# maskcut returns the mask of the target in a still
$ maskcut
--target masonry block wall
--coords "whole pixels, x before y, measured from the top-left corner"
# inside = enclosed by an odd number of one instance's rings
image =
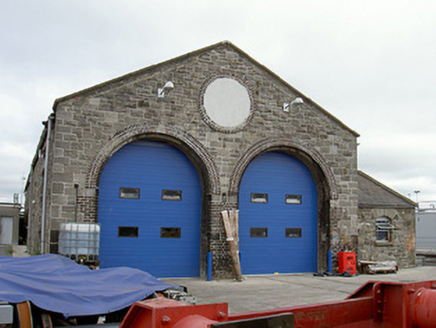
[[[47,152],[46,153],[48,136],[47,135],[47,122],[44,122],[44,127],[37,149],[36,153],[32,162],[31,169],[26,187],[25,210],[27,218],[28,229],[27,244],[29,254],[36,255],[41,253],[41,243],[42,223],[44,195],[45,167]],[[52,161],[53,155],[49,154],[47,159]],[[46,174],[50,175],[51,170]],[[53,138],[51,135],[51,141]],[[46,209],[49,206],[45,206]]]
[[[358,256],[360,260],[373,261],[396,261],[400,268],[405,268],[414,267],[416,259],[415,252],[415,240],[416,236],[415,225],[415,209],[406,209],[402,208],[398,209],[362,208],[359,211],[359,249]],[[376,218],[385,217],[390,219],[392,224],[395,228],[391,232],[392,240],[389,242],[384,242],[377,241],[376,234]]]
[[[57,243],[56,234],[61,222],[98,222],[98,188],[100,173],[108,159],[122,146],[139,139],[161,140],[175,145],[187,155],[197,168],[203,188],[202,241],[202,274],[205,274],[205,254],[210,251],[214,254],[214,275],[218,277],[229,276],[230,260],[220,213],[225,208],[238,208],[238,189],[244,170],[254,157],[266,151],[278,150],[290,153],[309,166],[317,185],[319,196],[319,270],[327,267],[326,253],[330,249],[337,251],[356,248],[358,208],[356,173],[357,169],[357,134],[305,96],[231,44],[224,42],[127,75],[57,100],[54,107],[55,116],[52,141],[47,214],[47,237],[46,251],[56,251]],[[213,80],[221,77],[235,79],[247,88],[251,99],[250,117],[245,124],[235,129],[221,128],[210,122],[202,107],[205,87]],[[176,87],[166,98],[157,98],[157,90],[170,80]],[[283,104],[301,96],[305,104],[292,107],[289,112],[283,111]],[[41,170],[39,165],[32,180],[35,186],[40,184]],[[40,210],[31,209],[31,223],[38,226],[37,219]],[[41,189],[36,186],[30,199],[35,200]],[[34,232],[32,245],[37,245],[38,234]]]

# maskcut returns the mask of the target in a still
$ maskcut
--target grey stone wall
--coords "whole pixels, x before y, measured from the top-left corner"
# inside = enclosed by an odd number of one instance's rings
[[[28,232],[27,245],[29,254],[39,254],[42,252],[41,245],[41,234],[42,228],[41,223],[43,203],[44,168],[45,158],[46,154],[45,149],[45,141],[42,144],[38,146],[29,176],[26,192],[25,211],[27,217],[28,227],[27,225]],[[45,138],[45,129],[43,133],[43,138]],[[46,246],[48,249],[48,244]]]
[[[91,222],[98,220],[98,182],[102,168],[111,155],[124,145],[138,139],[149,138],[169,142],[185,152],[197,168],[203,187],[202,242],[202,276],[205,272],[205,256],[210,250],[213,254],[214,276],[229,276],[229,257],[220,215],[222,209],[238,207],[238,191],[240,180],[246,167],[255,156],[265,151],[276,150],[287,152],[303,161],[310,169],[317,184],[320,202],[319,219],[319,269],[326,268],[326,253],[329,248],[340,250],[344,247],[355,248],[353,236],[357,235],[357,151],[356,134],[319,106],[262,66],[230,44],[223,43],[125,76],[57,100],[55,104],[55,126],[51,152],[53,159],[49,184],[49,206],[48,210],[51,250],[56,250],[56,234],[60,223],[68,221]],[[203,87],[217,76],[238,79],[248,88],[252,101],[252,114],[247,125],[236,131],[229,131],[215,127],[207,121],[201,108]],[[170,80],[176,87],[166,98],[157,98],[157,89]],[[305,104],[292,107],[290,112],[282,111],[283,102],[288,102],[296,97],[303,97]]]
[[[386,261],[388,260],[397,261],[400,268],[414,267],[416,262],[415,251],[416,246],[415,213],[414,208],[404,209],[363,208],[359,208],[359,222],[358,220],[359,229],[358,256],[359,260],[378,261]],[[390,219],[392,224],[395,228],[392,232],[392,241],[389,243],[377,242],[376,237],[376,218],[385,217]]]

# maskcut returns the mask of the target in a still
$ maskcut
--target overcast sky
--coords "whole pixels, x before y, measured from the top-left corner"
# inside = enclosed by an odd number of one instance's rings
[[[363,1],[343,0],[283,0],[213,0],[155,1],[145,0],[0,0],[0,202],[12,202],[14,193],[22,193],[23,177],[27,177],[42,129],[42,122],[49,116],[55,99],[122,75],[225,40],[230,41],[359,133],[359,169],[406,196],[416,200],[415,190],[419,190],[419,201],[436,201],[436,0],[367,0]]]

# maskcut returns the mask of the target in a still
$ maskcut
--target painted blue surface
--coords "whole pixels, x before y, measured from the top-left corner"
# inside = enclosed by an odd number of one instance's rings
[[[240,185],[239,199],[240,219],[239,223],[241,262],[243,274],[258,274],[314,272],[317,270],[317,190],[312,176],[309,170],[302,162],[287,154],[279,152],[269,152],[256,157],[247,167]],[[267,238],[250,238],[250,230],[253,227],[269,229]],[[302,205],[290,205],[285,203],[285,194],[302,195]],[[268,203],[251,203],[251,193],[268,193]],[[285,238],[286,228],[301,228],[302,238]]]
[[[201,207],[201,188],[198,175],[193,165],[181,151],[174,147],[165,143],[150,141],[137,141],[123,147],[112,156],[105,166],[100,179],[99,192],[99,206],[98,219],[101,224],[100,262],[102,267],[129,266],[144,270],[157,277],[199,277]],[[123,199],[119,198],[120,188],[140,188],[140,199]],[[162,201],[162,189],[182,191],[182,201]],[[176,227],[181,229],[181,238],[161,238],[161,227],[167,228]],[[118,237],[118,229],[120,227],[138,227],[138,237]]]
[[[212,254],[210,251],[207,256],[207,281],[211,281],[212,279]]]
[[[330,251],[332,250],[328,251],[328,272],[333,272],[333,264],[332,251]]]

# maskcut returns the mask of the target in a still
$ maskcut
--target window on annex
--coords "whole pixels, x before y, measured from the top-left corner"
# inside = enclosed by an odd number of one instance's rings
[[[392,233],[394,229],[394,227],[391,223],[390,219],[385,217],[381,217],[376,220],[376,242],[379,243],[391,243],[392,241]]]

